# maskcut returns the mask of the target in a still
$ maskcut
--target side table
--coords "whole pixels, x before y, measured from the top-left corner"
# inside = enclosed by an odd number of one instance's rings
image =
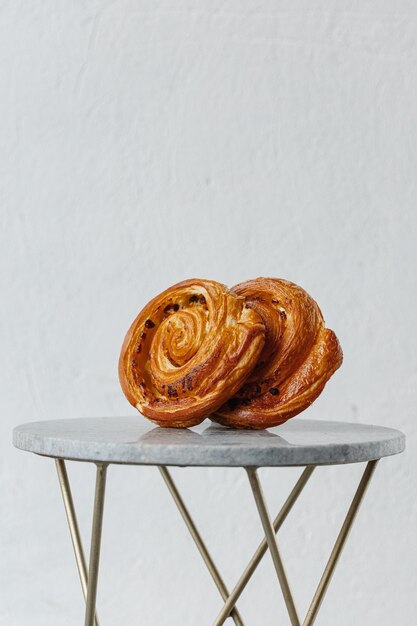
[[[29,423],[16,427],[13,432],[13,442],[16,448],[54,458],[86,605],[84,626],[99,626],[96,610],[96,600],[107,467],[111,464],[144,465],[157,466],[202,557],[224,602],[223,607],[212,626],[221,626],[230,615],[236,626],[244,626],[244,622],[236,606],[239,597],[265,553],[269,549],[292,626],[311,626],[315,620],[351,527],[379,459],[402,452],[405,447],[405,436],[398,430],[370,425],[293,419],[278,427],[261,431],[234,430],[206,422],[192,429],[164,429],[154,426],[139,416],[115,418],[82,418]],[[366,462],[363,474],[304,620],[299,617],[291,591],[277,541],[276,534],[317,466],[355,463]],[[231,592],[227,588],[168,470],[168,466],[242,467],[246,470],[265,536]],[[89,564],[87,568],[65,463],[66,460],[96,463],[97,469]],[[261,467],[283,467],[304,466],[303,471],[275,519],[270,518],[257,471]]]

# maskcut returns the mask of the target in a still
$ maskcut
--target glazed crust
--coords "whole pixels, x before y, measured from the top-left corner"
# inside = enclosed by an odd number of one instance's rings
[[[319,395],[332,374],[340,367],[343,357],[342,350],[335,334],[332,330],[325,328],[322,314],[316,302],[300,287],[286,280],[271,278],[257,278],[239,284],[232,288],[233,293],[244,297],[247,304],[260,315],[265,326],[265,343],[257,364],[248,378],[245,385],[210,418],[224,425],[239,428],[261,429],[278,425],[306,409]]]
[[[237,293],[229,290],[225,285],[212,281],[200,279],[190,279],[178,283],[167,289],[148,303],[135,319],[125,337],[119,360],[119,377],[123,392],[131,404],[153,422],[165,427],[188,427],[198,424],[209,414],[217,410],[238,391],[257,363],[265,342],[265,327],[260,314]]]

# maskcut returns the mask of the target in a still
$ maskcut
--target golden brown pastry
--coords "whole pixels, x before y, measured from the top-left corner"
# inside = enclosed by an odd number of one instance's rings
[[[272,427],[282,423],[307,408],[320,394],[329,378],[342,363],[342,351],[334,331],[325,328],[322,314],[316,302],[300,287],[286,280],[270,278],[256,278],[236,285],[232,290],[240,296],[244,296],[248,305],[261,316],[266,329],[265,344],[256,366],[241,389],[210,418],[226,426],[257,429]]]
[[[199,423],[237,392],[257,362],[264,344],[265,328],[260,316],[253,307],[245,304],[245,300],[229,290],[226,286],[213,281],[198,279],[190,279],[173,285],[148,303],[133,322],[124,340],[119,361],[119,376],[122,388],[129,402],[144,415],[161,426],[176,427],[188,427]]]

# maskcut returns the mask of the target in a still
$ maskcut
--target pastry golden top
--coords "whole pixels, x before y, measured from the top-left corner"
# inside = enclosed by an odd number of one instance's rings
[[[226,286],[213,281],[198,279],[190,279],[173,285],[148,303],[135,319],[125,338],[119,361],[119,376],[123,391],[131,404],[152,421],[164,426],[179,427],[195,425],[219,407],[237,392],[256,363],[264,344],[264,326],[257,312],[245,304],[245,299],[228,290]]]

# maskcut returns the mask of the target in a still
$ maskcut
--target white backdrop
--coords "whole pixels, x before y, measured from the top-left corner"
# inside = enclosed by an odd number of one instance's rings
[[[135,414],[119,389],[116,370],[119,349],[127,327],[140,308],[158,292],[180,279],[194,276],[211,278],[230,284],[259,275],[285,277],[301,284],[318,300],[329,326],[338,333],[346,359],[320,398],[302,417],[373,423],[401,428],[409,436],[406,454],[381,461],[316,625],[396,626],[409,624],[416,611],[416,386],[417,367],[415,266],[417,175],[417,5],[411,1],[257,1],[125,0],[84,2],[3,0],[0,4],[0,105],[1,287],[0,624],[18,626],[75,626],[83,623],[83,603],[52,461],[12,449],[11,427],[24,421],[82,416]],[[99,605],[103,625],[190,626],[210,624],[222,603],[155,469],[110,467],[105,515]],[[307,607],[362,470],[361,465],[318,470],[281,532],[282,550],[301,613]],[[238,471],[190,469],[173,471],[229,586],[234,582],[262,535],[245,476]],[[240,601],[248,626],[275,626],[288,620],[268,556]],[[71,464],[69,470],[85,542],[89,536],[94,475],[91,466]],[[271,512],[277,510],[300,470],[261,471]]]

